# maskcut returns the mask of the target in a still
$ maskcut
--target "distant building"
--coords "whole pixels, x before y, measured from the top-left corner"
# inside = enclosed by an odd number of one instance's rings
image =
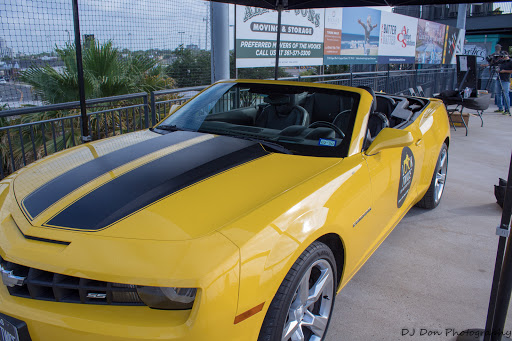
[[[195,44],[188,44],[186,47],[186,49],[192,50],[196,51],[199,50],[199,46]]]
[[[12,58],[13,54],[12,48],[7,47],[7,43],[4,39],[0,37],[0,58],[8,57]]]

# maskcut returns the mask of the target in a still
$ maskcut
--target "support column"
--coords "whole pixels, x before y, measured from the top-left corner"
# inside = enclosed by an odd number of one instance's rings
[[[79,21],[78,2],[77,0],[73,0],[72,4],[73,6],[74,34],[75,32],[75,46],[77,67],[77,71],[78,85],[80,106],[81,118],[82,142],[87,142],[91,141],[91,137],[89,132],[88,115],[87,117],[86,106],[84,80],[84,75],[82,57],[82,51],[80,29]]]
[[[211,27],[211,82],[213,83],[220,80],[230,78],[229,67],[229,5],[212,1],[210,3]]]
[[[465,29],[466,25],[467,5],[467,4],[463,3],[465,4],[458,4],[457,26],[457,28],[461,29]]]

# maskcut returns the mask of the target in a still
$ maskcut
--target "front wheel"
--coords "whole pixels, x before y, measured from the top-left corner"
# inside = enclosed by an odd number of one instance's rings
[[[271,303],[264,320],[258,341],[319,341],[324,339],[330,320],[334,302],[337,283],[335,259],[331,249],[323,243],[316,241],[307,248],[296,261],[286,276]]]
[[[428,209],[432,209],[438,206],[444,191],[446,181],[448,162],[448,149],[446,144],[444,143],[442,147],[439,155],[434,173],[429,188],[422,199],[416,204],[419,207]]]

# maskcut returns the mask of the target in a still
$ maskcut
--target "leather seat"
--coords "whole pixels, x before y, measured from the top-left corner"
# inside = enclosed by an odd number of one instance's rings
[[[374,112],[370,114],[370,115],[368,123],[368,130],[370,137],[369,139],[371,143],[382,129],[383,129],[390,126],[387,116],[382,113],[378,112]]]
[[[255,126],[280,130],[293,125],[297,125],[308,126],[310,121],[308,112],[303,107],[294,104],[291,97],[292,95],[273,94],[265,97],[264,101],[270,105],[266,106],[256,118],[255,122]]]
[[[367,91],[371,94],[373,98],[368,122],[368,128],[365,143],[364,149],[367,149],[381,130],[385,128],[390,126],[389,121],[386,115],[382,113],[376,111],[377,107],[377,103],[376,96],[374,92],[370,87],[363,86],[358,87]]]

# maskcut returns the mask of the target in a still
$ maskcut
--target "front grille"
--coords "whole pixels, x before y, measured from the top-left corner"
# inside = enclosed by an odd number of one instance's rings
[[[0,258],[0,263],[5,270],[12,271],[15,276],[26,277],[22,286],[7,287],[10,295],[14,296],[39,300],[72,303],[92,304],[103,305],[123,305],[136,306],[145,305],[140,299],[137,293],[135,285],[106,282],[64,275],[28,267],[5,261]]]

